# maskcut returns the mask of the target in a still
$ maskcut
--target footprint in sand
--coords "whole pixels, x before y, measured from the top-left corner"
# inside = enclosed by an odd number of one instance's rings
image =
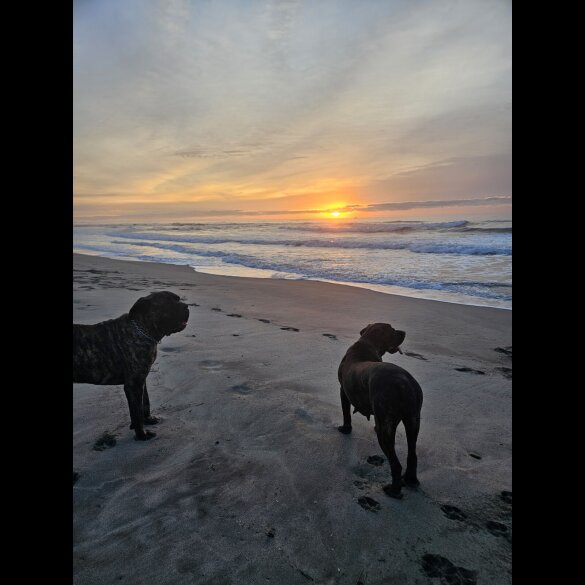
[[[467,518],[466,514],[456,507],[451,505],[447,505],[445,504],[440,507],[443,512],[448,519],[455,520],[463,521]]]
[[[322,333],[322,335],[329,338],[329,339],[336,340],[338,339],[336,335],[328,333]]]
[[[282,330],[298,332],[299,330],[298,328],[287,326],[286,326],[279,328]]]
[[[215,307],[211,309],[212,311],[221,312],[222,312],[222,309],[218,307]]]
[[[506,367],[499,367],[495,369],[499,370],[502,373],[504,377],[508,379],[512,379],[512,368]]]
[[[457,367],[459,368],[454,368],[456,371],[473,373],[477,375],[485,375],[485,372],[481,371],[482,370],[477,370],[467,367]]]
[[[442,556],[428,553],[422,556],[421,562],[422,568],[428,577],[439,577],[443,583],[451,585],[476,585],[477,581],[477,572],[461,567],[457,567],[449,560]]]
[[[102,451],[115,446],[116,442],[115,435],[112,434],[106,431],[97,439],[93,446],[93,450]]]
[[[260,318],[258,319],[257,320],[264,323],[271,323],[271,321],[267,319],[262,318]]]
[[[307,423],[312,423],[316,420],[314,418],[309,412],[302,408],[297,408],[294,413],[299,418],[303,421]]]
[[[508,357],[512,358],[512,346],[507,346],[505,347],[500,347],[494,348],[494,351],[501,353],[507,356]]]
[[[507,536],[508,532],[508,527],[502,523],[489,520],[485,525],[488,530],[492,535],[497,536]]]
[[[211,360],[204,360],[199,363],[199,364],[201,368],[206,369],[212,371],[216,371],[222,368],[223,366],[222,362]]]
[[[242,316],[243,315],[232,313],[231,314],[227,314],[228,318],[229,317],[241,318]]]
[[[374,512],[378,512],[381,508],[380,504],[375,500],[367,496],[361,496],[357,501],[360,506],[366,510]]]
[[[376,466],[380,466],[384,464],[384,458],[378,455],[367,456],[367,462],[372,465]]]
[[[238,334],[234,334],[236,333],[232,334],[232,336],[241,336]]]
[[[502,491],[500,494],[500,498],[506,503],[510,505],[512,505],[512,492],[510,491]]]
[[[353,482],[356,487],[361,490],[365,489],[368,485],[368,482],[361,480],[356,480]]]
[[[472,452],[473,453],[469,453],[469,455],[473,458],[480,460],[483,458],[481,456],[477,454]]]
[[[235,385],[229,388],[230,391],[240,394],[246,395],[251,393],[253,389],[249,384],[245,383],[237,385]]]
[[[77,472],[73,472],[73,485],[77,482],[80,477],[80,474]]]
[[[422,360],[427,361],[429,359],[420,354],[413,352],[408,352],[406,351],[403,353],[407,356]]]

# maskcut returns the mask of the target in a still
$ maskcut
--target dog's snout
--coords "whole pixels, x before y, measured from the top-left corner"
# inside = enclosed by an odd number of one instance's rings
[[[402,343],[404,341],[406,334],[404,331],[397,330],[397,332],[399,335],[400,343]]]

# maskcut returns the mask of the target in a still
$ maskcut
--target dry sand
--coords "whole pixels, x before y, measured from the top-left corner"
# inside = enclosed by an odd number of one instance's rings
[[[139,297],[155,290],[173,290],[193,306],[186,330],[163,339],[148,381],[153,414],[163,417],[153,441],[135,442],[121,386],[73,385],[73,470],[80,475],[73,487],[74,584],[199,584],[222,585],[392,584],[471,583],[501,585],[511,583],[511,505],[500,494],[511,489],[511,357],[494,349],[511,346],[511,311],[400,297],[352,287],[318,282],[239,278],[195,273],[191,268],[74,255],[74,323],[94,323],[124,314]],[[370,455],[382,456],[371,421],[354,414],[352,435],[341,435],[335,428],[343,422],[336,374],[339,361],[362,327],[376,321],[388,322],[408,333],[402,349],[413,355],[386,355],[384,359],[408,369],[423,387],[424,399],[418,447],[420,489],[406,489],[403,501],[391,499],[381,489],[391,479],[387,460],[379,467],[366,462]],[[92,448],[105,431],[115,436],[115,445],[99,451]],[[405,467],[406,443],[402,425],[397,436],[397,454]],[[476,572],[466,581],[452,566]],[[362,507],[359,498],[372,498],[372,510]]]

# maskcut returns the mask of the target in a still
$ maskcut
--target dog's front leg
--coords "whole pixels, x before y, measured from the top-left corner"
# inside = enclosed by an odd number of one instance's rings
[[[145,385],[144,378],[132,377],[127,380],[124,384],[124,391],[127,398],[130,413],[131,425],[135,432],[135,436],[136,440],[148,440],[154,437],[155,433],[148,431],[144,431],[143,393]]]
[[[339,431],[344,434],[349,434],[352,430],[351,419],[350,402],[345,393],[342,386],[340,388],[340,393],[341,401],[343,416],[343,425],[338,427]]]
[[[142,403],[143,405],[144,425],[153,425],[158,423],[160,419],[151,415],[150,407],[150,403],[147,389],[146,380],[144,383]]]

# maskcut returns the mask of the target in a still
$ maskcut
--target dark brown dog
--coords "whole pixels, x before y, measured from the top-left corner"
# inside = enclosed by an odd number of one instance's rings
[[[154,432],[144,430],[144,424],[155,424],[159,419],[150,415],[150,405],[146,384],[146,378],[157,355],[156,345],[164,337],[180,331],[186,327],[189,316],[188,306],[180,300],[179,295],[163,290],[138,299],[128,313],[114,319],[91,325],[73,324],[73,382],[106,385],[123,384],[130,412],[131,426],[135,431],[137,440],[146,440],[155,436]]]
[[[350,405],[354,405],[354,412],[359,412],[369,419],[373,413],[378,441],[391,466],[392,483],[385,486],[384,491],[392,497],[401,498],[401,484],[418,486],[416,446],[420,423],[420,415],[423,399],[422,390],[412,375],[399,366],[382,361],[382,356],[385,352],[396,353],[405,338],[405,332],[394,329],[389,323],[374,323],[367,326],[360,333],[360,339],[349,348],[341,362],[338,371],[343,418],[343,425],[337,429],[344,434],[352,433]],[[402,421],[405,427],[408,446],[407,467],[404,475],[401,479],[402,468],[395,451],[395,435],[398,424]]]

